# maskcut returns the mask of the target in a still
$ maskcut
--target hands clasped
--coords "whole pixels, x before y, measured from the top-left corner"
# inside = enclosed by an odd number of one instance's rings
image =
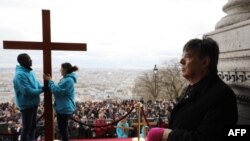
[[[45,73],[43,76],[44,80],[48,81],[52,79],[51,75],[49,74],[46,75]],[[49,88],[47,87],[43,87],[43,91],[46,92],[50,91],[49,90]]]
[[[49,74],[45,75],[47,74],[44,74],[44,80],[47,80],[48,81],[52,79],[51,75]]]

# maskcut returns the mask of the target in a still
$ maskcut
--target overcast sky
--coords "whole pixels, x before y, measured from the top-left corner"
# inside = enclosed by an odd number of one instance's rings
[[[175,58],[179,59],[182,53],[182,47],[189,39],[199,37],[206,33],[213,31],[216,23],[226,14],[221,10],[228,0],[76,0],[49,0],[38,1],[30,0],[0,0],[0,67],[15,67],[16,63],[16,56],[20,53],[25,52],[29,53],[33,61],[33,67],[42,67],[42,51],[12,50],[3,50],[2,44],[2,40],[30,41],[42,41],[42,9],[49,9],[51,16],[51,32],[52,42],[70,42],[87,43],[88,48],[87,52],[76,52],[56,51],[52,53],[53,67],[59,67],[62,62],[69,62],[82,68],[107,68],[148,69],[152,69],[155,63],[159,65],[168,60]]]

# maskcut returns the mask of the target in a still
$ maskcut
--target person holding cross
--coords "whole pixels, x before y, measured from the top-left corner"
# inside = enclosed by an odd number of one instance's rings
[[[76,82],[76,76],[74,72],[78,70],[78,66],[73,66],[69,63],[66,62],[61,65],[61,71],[60,69],[61,74],[63,77],[58,84],[55,84],[52,80],[50,74],[44,75],[44,79],[48,81],[48,86],[50,90],[54,96],[55,100],[54,105],[56,111],[57,117],[57,121],[60,134],[62,138],[62,141],[67,141],[69,140],[68,121],[69,119],[72,115],[75,110],[76,107],[75,102],[75,90],[74,85]]]
[[[43,87],[40,83],[36,78],[33,72],[31,67],[32,65],[32,61],[29,55],[25,53],[23,53],[18,55],[17,60],[20,65],[16,65],[15,75],[13,81],[17,107],[19,108],[22,115],[22,126],[21,137],[21,141],[31,141],[35,140],[35,133],[37,116],[37,112],[38,106],[40,102],[40,94],[43,93]]]

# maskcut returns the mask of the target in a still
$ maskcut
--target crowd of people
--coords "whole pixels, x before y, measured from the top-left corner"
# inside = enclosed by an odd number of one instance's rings
[[[98,137],[98,130],[100,129],[104,131],[102,137],[117,137],[116,129],[113,127],[117,124],[104,128],[95,128],[90,126],[86,126],[80,123],[83,123],[94,126],[96,121],[98,120],[100,115],[102,115],[102,118],[105,119],[105,124],[109,124],[117,120],[123,116],[129,111],[131,110],[134,105],[138,102],[137,100],[125,100],[120,102],[114,101],[109,101],[93,102],[89,101],[83,102],[76,102],[76,111],[72,117],[77,121],[79,121],[79,123],[72,120],[69,121],[69,132],[70,138],[93,138]],[[175,103],[176,102],[163,100],[157,101],[151,101],[144,102],[142,99],[141,101],[143,104],[143,108],[148,120],[160,123],[155,126],[166,126],[169,115]],[[21,124],[21,115],[19,111],[14,103],[0,103],[0,122],[4,122],[14,127],[18,128]],[[132,127],[133,122],[137,122],[137,117],[136,108],[129,114],[127,119],[130,127]],[[38,121],[37,136],[43,136],[43,129],[44,120],[43,118]],[[39,107],[38,106],[37,119],[38,119],[42,116],[44,109],[42,101]],[[129,130],[129,136],[136,136],[136,130]],[[56,129],[56,136],[60,136],[58,133],[58,129]],[[164,124],[159,125],[163,122]],[[111,129],[113,130],[106,130]]]
[[[18,123],[20,120],[20,114],[17,108],[14,103],[0,103],[0,122],[14,123]]]
[[[85,122],[92,123],[88,125],[93,127],[96,122],[101,120],[105,123],[114,121],[116,120],[112,120],[118,117],[117,120],[131,109],[135,105],[135,101],[126,101],[121,103],[111,102],[89,103],[76,103],[75,98],[75,89],[74,85],[77,81],[77,77],[74,72],[78,70],[78,67],[70,64],[72,63],[66,62],[61,64],[60,72],[62,77],[60,81],[56,84],[52,79],[51,74],[44,74],[43,78],[47,82],[46,85],[42,85],[37,79],[33,71],[32,66],[32,60],[30,56],[26,53],[22,53],[17,56],[17,62],[19,63],[16,67],[15,74],[13,80],[14,92],[15,90],[16,106],[19,114],[18,121],[14,120],[6,121],[7,124],[20,125],[21,129],[20,134],[21,141],[31,141],[36,139],[42,133],[44,122],[37,120],[39,116],[38,115],[42,112],[40,98],[40,94],[44,93],[45,95],[50,94],[49,91],[54,95],[54,101],[53,106],[56,114],[55,119],[57,129],[56,133],[59,133],[60,138],[63,141],[68,141],[70,136],[74,135],[73,129],[77,129],[77,135],[79,138],[79,128],[83,129],[83,126]],[[166,115],[170,112],[165,109],[165,103],[162,104],[150,102],[152,103],[146,103],[145,113],[153,117],[158,117]],[[130,113],[129,118],[131,119],[135,118],[135,110]],[[94,137],[97,135],[99,135],[95,127],[94,132],[90,137]],[[71,118],[77,123],[69,123]],[[148,107],[154,103],[155,108]],[[102,137],[105,137],[106,133],[104,131]],[[51,110],[48,114],[52,114]],[[5,115],[3,115],[3,119],[5,119]],[[112,131],[111,133],[108,135],[113,135]],[[86,134],[86,131],[82,132]]]

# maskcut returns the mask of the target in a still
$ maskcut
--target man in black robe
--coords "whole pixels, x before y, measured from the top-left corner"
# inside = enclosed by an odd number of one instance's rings
[[[238,115],[236,99],[235,95],[231,88],[222,81],[217,74],[217,68],[219,52],[219,48],[217,43],[213,39],[206,37],[202,39],[192,39],[186,43],[183,49],[183,55],[180,61],[181,65],[182,76],[189,82],[188,86],[183,92],[182,98],[180,100],[175,106],[170,116],[168,128],[161,131],[157,129],[151,129],[148,135],[149,139],[155,136],[162,136],[162,141],[223,141],[223,129],[227,126],[236,124],[238,119]],[[154,130],[158,133],[158,135],[154,134]]]

